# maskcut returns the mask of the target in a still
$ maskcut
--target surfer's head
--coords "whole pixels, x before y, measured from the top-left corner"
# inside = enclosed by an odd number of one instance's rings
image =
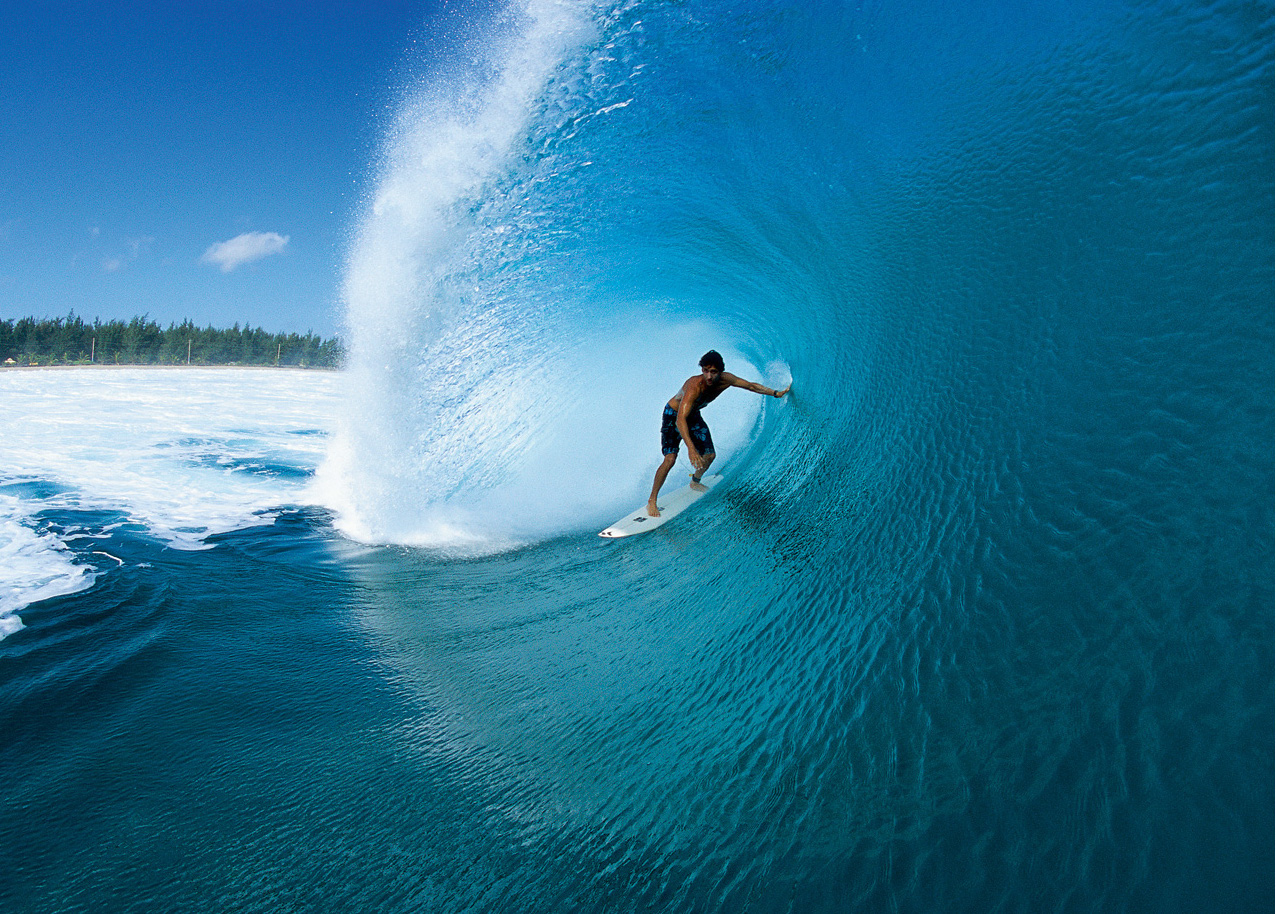
[[[715,350],[710,350],[704,354],[700,360],[699,364],[702,369],[707,368],[713,368],[720,372],[724,371],[725,367],[722,356]]]

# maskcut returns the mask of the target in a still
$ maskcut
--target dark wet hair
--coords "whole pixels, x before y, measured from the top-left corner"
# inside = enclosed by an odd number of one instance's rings
[[[722,356],[715,350],[710,350],[701,357],[699,364],[701,368],[711,367],[715,368],[720,372],[725,370],[724,362]]]

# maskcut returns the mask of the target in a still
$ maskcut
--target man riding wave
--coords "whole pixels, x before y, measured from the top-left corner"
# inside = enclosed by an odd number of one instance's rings
[[[657,470],[647,508],[649,516],[658,517],[657,495],[676,461],[681,442],[685,441],[694,471],[691,478],[693,488],[703,489],[700,480],[716,456],[710,432],[700,413],[701,408],[714,400],[729,387],[738,387],[766,396],[783,397],[789,393],[791,385],[782,390],[775,390],[754,382],[744,380],[726,371],[722,355],[711,349],[700,360],[701,373],[688,379],[677,394],[669,400],[664,410],[661,431],[661,442],[664,459]]]

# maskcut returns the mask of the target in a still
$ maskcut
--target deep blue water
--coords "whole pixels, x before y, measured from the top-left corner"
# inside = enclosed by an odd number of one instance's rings
[[[69,547],[99,572],[90,589],[25,606],[22,629],[0,641],[1,904],[6,910],[729,911],[1262,911],[1273,899],[1273,17],[1268,3],[744,4],[695,0],[564,7],[435,23],[443,65],[423,65],[387,148],[345,275],[353,362],[318,505],[282,506],[274,523],[209,535],[204,551],[175,550],[127,510],[51,508],[26,521],[40,531],[86,528],[101,538]],[[795,385],[784,404],[732,391],[705,418],[740,410],[721,458],[728,479],[688,515],[647,536],[613,543],[594,534],[644,494],[657,461],[659,408],[710,346],[743,372]],[[267,463],[209,437],[203,461],[293,479],[317,467]]]

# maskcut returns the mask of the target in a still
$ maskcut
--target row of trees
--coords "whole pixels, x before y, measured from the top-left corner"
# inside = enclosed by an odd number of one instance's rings
[[[339,368],[345,354],[338,338],[325,339],[315,334],[277,334],[247,325],[230,329],[200,328],[188,320],[165,328],[144,316],[125,321],[87,322],[73,313],[64,318],[0,320],[0,364],[34,365],[89,364],[150,365],[272,365],[323,368]]]

